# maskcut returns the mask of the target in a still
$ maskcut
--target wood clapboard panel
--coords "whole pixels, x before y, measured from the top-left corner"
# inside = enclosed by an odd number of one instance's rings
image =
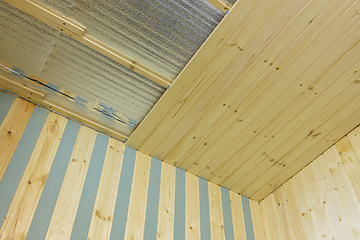
[[[255,200],[262,200],[360,123],[359,99],[360,85],[360,23],[360,3],[356,1],[325,0],[327,1],[295,0],[254,1],[238,0],[233,7],[144,120],[135,130],[127,141],[127,145],[210,181],[223,186]]]
[[[37,107],[23,99],[15,98],[4,92],[0,92],[0,123],[2,129],[18,129],[19,139],[0,147],[6,149],[11,145],[13,153],[0,157],[0,163],[7,161],[0,184],[0,239],[146,239],[195,239],[217,239],[219,235],[228,239],[253,239],[253,227],[248,198],[228,190],[145,154],[125,146],[123,142],[98,133],[94,130],[67,119],[55,113]],[[24,115],[24,121],[9,121],[16,113]],[[7,142],[8,134],[0,134],[0,142]]]
[[[252,204],[252,213],[255,219],[254,224],[255,239],[344,239],[360,239],[360,190],[359,186],[360,180],[359,174],[360,168],[360,127],[358,127],[322,154],[314,161],[309,165],[298,173],[291,179],[258,204]],[[272,224],[276,218],[278,223],[276,229]]]

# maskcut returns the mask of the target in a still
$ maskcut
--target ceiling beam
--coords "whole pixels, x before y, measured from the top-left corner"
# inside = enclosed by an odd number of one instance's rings
[[[166,88],[171,85],[172,81],[143,65],[116,50],[97,40],[91,37],[86,34],[86,29],[81,26],[45,7],[33,2],[26,0],[3,0],[6,2],[16,8],[26,13],[48,25],[62,33],[80,42],[86,46],[104,55],[126,67]]]
[[[220,10],[225,13],[229,10],[231,9],[232,5],[231,3],[220,1],[222,0],[207,0],[208,2]]]

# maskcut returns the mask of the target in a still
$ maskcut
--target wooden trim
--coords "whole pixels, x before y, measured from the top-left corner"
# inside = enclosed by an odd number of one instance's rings
[[[220,186],[210,182],[208,182],[208,186],[209,208],[211,236],[211,239],[225,240],[224,224],[223,217],[222,203]]]
[[[221,11],[225,13],[231,8],[232,4],[231,4],[227,2],[226,3],[220,0],[207,0],[208,2],[217,8]]]
[[[242,203],[241,197],[239,194],[232,191],[229,191],[230,196],[231,208],[232,217],[234,234],[234,240],[239,240],[246,239],[246,232],[244,218]],[[253,201],[250,201],[250,208],[251,206],[251,202]],[[253,217],[253,213],[251,213],[252,215]],[[254,224],[254,219],[253,222]],[[255,230],[255,225],[254,228]]]
[[[199,185],[199,181],[198,177],[190,173],[186,172],[185,193],[185,240],[201,240],[200,231],[200,220]]]
[[[110,126],[107,126],[101,123],[90,119],[86,116],[78,113],[68,108],[59,105],[55,102],[48,99],[45,94],[32,88],[28,87],[26,83],[31,81],[25,79],[25,80],[19,78],[14,76],[4,69],[0,67],[0,87],[1,87],[35,103],[73,119],[116,138],[122,141],[126,141],[128,136],[114,129]],[[2,83],[6,83],[6,85],[2,85]],[[37,79],[41,81],[43,79]]]
[[[37,19],[80,42],[86,46],[93,49],[126,67],[141,75],[142,75],[166,88],[171,85],[172,81],[152,70],[110,47],[105,44],[98,41],[94,39],[87,35],[85,31],[86,29],[79,25],[64,17],[50,9],[37,3],[36,4],[28,0],[5,0],[5,2]]]

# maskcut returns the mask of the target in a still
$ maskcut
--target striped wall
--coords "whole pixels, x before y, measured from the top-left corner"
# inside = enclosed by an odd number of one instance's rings
[[[164,239],[169,240],[224,239],[228,240],[254,239],[254,234],[250,209],[251,200],[195,176],[128,147],[121,142],[101,134],[85,126],[80,125],[54,113],[51,113],[28,102],[1,91],[0,94],[0,239],[96,239]]]
[[[307,240],[334,239],[345,240],[360,239],[360,127],[357,127],[309,165],[260,203],[252,203],[251,206],[254,222],[254,227],[256,240],[265,239],[269,240],[276,239],[302,239]]]

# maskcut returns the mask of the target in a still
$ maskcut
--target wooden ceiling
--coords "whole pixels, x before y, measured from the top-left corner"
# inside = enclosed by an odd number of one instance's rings
[[[352,129],[360,123],[360,2],[340,0],[272,0],[239,0],[197,53],[179,75],[171,86],[127,141],[127,145],[251,198],[261,200],[276,189]]]

